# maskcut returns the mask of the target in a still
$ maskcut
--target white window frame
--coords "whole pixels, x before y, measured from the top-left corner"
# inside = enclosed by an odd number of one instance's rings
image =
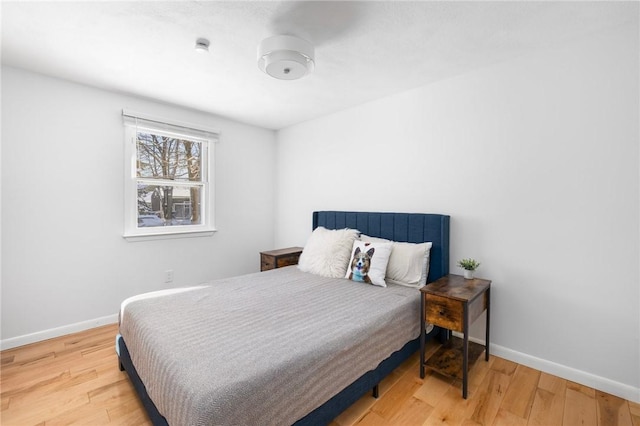
[[[124,230],[123,237],[129,241],[140,241],[171,238],[177,238],[211,236],[216,230],[214,223],[214,188],[212,180],[214,173],[214,148],[221,132],[204,126],[170,120],[132,111],[123,110],[124,134],[125,145],[124,152],[125,163],[124,196]],[[202,181],[198,184],[202,186],[201,197],[201,224],[195,225],[180,225],[156,227],[138,227],[138,183],[166,184],[172,186],[193,186],[193,182],[181,183],[180,181],[138,178],[137,173],[137,133],[140,128],[152,133],[184,138],[202,143],[201,159],[202,163],[201,167]]]

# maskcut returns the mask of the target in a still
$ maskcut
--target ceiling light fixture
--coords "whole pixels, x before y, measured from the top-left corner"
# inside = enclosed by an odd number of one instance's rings
[[[209,40],[202,38],[198,38],[196,41],[195,48],[197,52],[204,53],[208,52],[210,43]]]
[[[282,35],[267,38],[260,43],[258,47],[258,66],[262,71],[275,78],[285,80],[293,80],[301,78],[313,71],[315,65],[314,60],[314,47],[310,42],[293,36]]]

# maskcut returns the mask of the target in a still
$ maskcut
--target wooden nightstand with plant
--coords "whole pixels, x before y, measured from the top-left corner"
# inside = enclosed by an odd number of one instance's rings
[[[480,279],[467,279],[462,276],[450,274],[434,282],[427,285],[421,289],[421,334],[420,377],[425,378],[425,368],[429,368],[442,374],[455,377],[462,380],[463,386],[462,392],[463,398],[467,399],[468,389],[468,371],[483,351],[485,352],[485,361],[489,360],[490,293],[491,281]],[[427,360],[425,356],[425,322],[462,333],[463,339],[452,337]],[[484,346],[473,342],[469,342],[469,326],[486,310],[486,338]]]

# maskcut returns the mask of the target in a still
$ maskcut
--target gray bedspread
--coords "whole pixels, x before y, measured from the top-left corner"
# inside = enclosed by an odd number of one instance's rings
[[[125,301],[121,314],[120,331],[129,350],[134,365],[155,404],[171,425],[285,425],[293,423],[322,404],[419,334],[419,291],[414,288],[391,286],[384,288],[342,279],[331,279],[302,272],[294,266],[244,276],[214,281],[205,286],[173,294]]]

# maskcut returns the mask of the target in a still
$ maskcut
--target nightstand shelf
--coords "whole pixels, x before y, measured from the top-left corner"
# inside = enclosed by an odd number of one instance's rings
[[[452,337],[444,344],[432,355],[429,358],[425,364],[426,367],[441,374],[463,380],[463,350],[464,340],[456,337]],[[470,370],[480,356],[485,350],[485,346],[470,341],[468,349],[468,367]]]

